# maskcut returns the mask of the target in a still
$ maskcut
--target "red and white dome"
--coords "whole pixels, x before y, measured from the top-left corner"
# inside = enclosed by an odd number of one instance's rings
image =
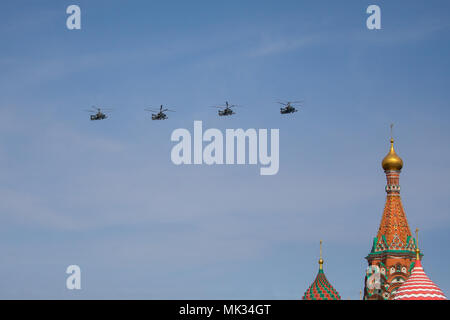
[[[405,283],[401,286],[399,288],[395,294],[394,300],[448,300],[444,294],[440,288],[431,281],[425,273],[421,265],[420,260],[416,260],[415,264],[410,276]]]

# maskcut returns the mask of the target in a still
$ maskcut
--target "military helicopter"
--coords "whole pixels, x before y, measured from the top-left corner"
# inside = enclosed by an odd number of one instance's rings
[[[225,103],[225,106],[211,106],[214,108],[218,108],[218,115],[221,116],[230,116],[236,113],[230,108],[239,107],[236,105],[230,105],[227,100]]]
[[[173,110],[167,109],[163,109],[163,105],[161,105],[159,111],[157,111],[150,109],[144,109],[145,111],[154,112],[156,113],[152,113],[152,120],[163,120],[168,119],[167,115],[164,113],[168,111],[171,112],[176,112]]]
[[[280,109],[280,113],[283,114],[287,114],[297,112],[299,111],[294,107],[299,107],[303,101],[294,101],[292,102],[288,101],[286,102],[276,102],[281,105],[285,107],[281,107]]]
[[[87,112],[94,113],[90,115],[90,120],[102,120],[108,118],[108,116],[104,113],[101,111],[111,111],[114,109],[108,108],[104,108],[102,109],[98,107],[93,106],[91,107],[93,108],[84,110]]]

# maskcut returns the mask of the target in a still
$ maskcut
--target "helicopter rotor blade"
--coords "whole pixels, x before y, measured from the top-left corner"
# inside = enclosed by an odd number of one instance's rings
[[[292,106],[295,105],[301,105],[305,102],[303,101],[295,101],[291,102],[288,102],[288,104]]]

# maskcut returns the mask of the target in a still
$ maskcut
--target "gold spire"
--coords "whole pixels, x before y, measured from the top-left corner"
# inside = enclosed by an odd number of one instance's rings
[[[403,162],[401,158],[397,155],[394,149],[394,141],[392,133],[393,125],[392,123],[391,126],[391,141],[390,139],[391,145],[390,150],[389,152],[383,160],[382,162],[382,166],[385,171],[396,170],[394,171],[399,171],[401,170],[403,166]]]
[[[420,260],[420,251],[418,241],[418,234],[419,230],[417,227],[415,231],[416,235],[416,260]]]
[[[319,269],[322,270],[323,270],[323,264],[324,262],[322,258],[322,240],[320,240],[320,254],[319,265]]]

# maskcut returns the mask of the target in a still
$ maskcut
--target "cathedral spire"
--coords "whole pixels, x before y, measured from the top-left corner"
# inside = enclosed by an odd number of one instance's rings
[[[418,234],[419,230],[417,227],[415,231],[416,233],[416,251],[415,249],[416,253],[416,261],[420,260],[420,251],[419,247]]]
[[[322,258],[322,240],[320,240],[320,256],[318,264],[319,262],[319,270],[323,270],[323,264],[324,262]]]
[[[403,167],[403,161],[397,154],[394,148],[393,125],[391,125],[390,149],[388,153],[381,162],[386,176],[386,201],[377,235],[374,239],[371,252],[366,258],[371,268],[379,268],[381,275],[381,281],[382,285],[378,288],[374,288],[366,284],[364,295],[364,299],[392,299],[393,295],[398,288],[407,278],[414,264],[416,256],[416,243],[411,233],[401,199],[400,194],[400,185],[399,181],[401,170]],[[375,275],[371,274],[366,274],[366,280]]]
[[[415,248],[413,239],[404,210],[400,196],[400,182],[399,184],[400,173],[403,166],[403,161],[396,153],[394,149],[394,139],[391,137],[391,145],[389,153],[382,161],[382,166],[385,171],[387,183],[385,189],[387,196],[382,218],[377,236],[378,243],[374,249],[375,251],[398,250],[405,250],[414,252]],[[391,135],[392,137],[392,125],[391,126]]]

